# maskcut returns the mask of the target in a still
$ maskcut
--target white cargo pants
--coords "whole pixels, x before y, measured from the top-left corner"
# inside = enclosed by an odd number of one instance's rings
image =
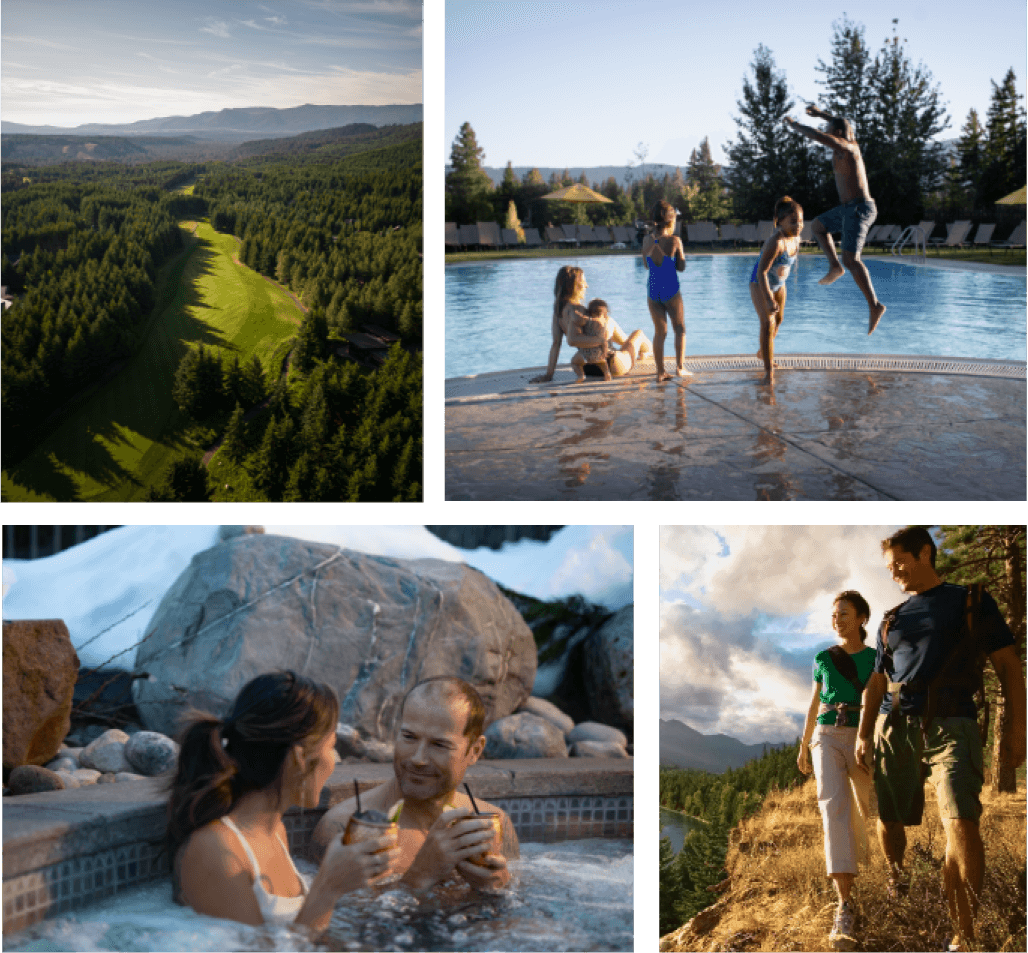
[[[872,774],[858,767],[854,753],[857,728],[817,725],[811,739],[811,759],[816,777],[818,802],[823,821],[827,874],[857,873],[858,863],[867,862],[868,841],[866,829]]]

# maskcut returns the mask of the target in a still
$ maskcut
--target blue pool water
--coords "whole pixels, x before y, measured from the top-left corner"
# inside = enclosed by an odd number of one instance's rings
[[[775,344],[778,353],[908,354],[1026,360],[1025,277],[923,268],[875,258],[865,260],[876,291],[888,310],[874,335],[867,336],[867,304],[849,274],[827,288],[816,284],[827,270],[824,256],[801,256],[788,282],[784,323]],[[446,377],[545,365],[550,347],[554,279],[564,264],[582,266],[588,283],[587,298],[602,297],[626,333],[640,327],[651,337],[653,328],[646,305],[646,270],[639,256],[512,260],[446,266]],[[750,299],[749,278],[755,255],[690,255],[681,279],[687,327],[686,355],[755,354],[759,324]],[[559,363],[566,363],[575,351],[564,342]],[[673,339],[670,333],[664,352],[673,358]]]

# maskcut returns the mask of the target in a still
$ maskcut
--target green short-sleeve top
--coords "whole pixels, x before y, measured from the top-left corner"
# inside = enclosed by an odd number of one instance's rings
[[[828,650],[824,650],[815,656],[812,679],[820,684],[820,702],[828,705],[841,703],[859,705],[861,700],[854,686],[838,672]],[[856,666],[858,676],[861,682],[866,683],[870,676],[876,655],[874,648],[866,647],[859,652],[850,656]],[[828,725],[836,725],[836,712],[832,711],[818,715],[817,724]],[[859,712],[850,710],[847,714],[847,726],[856,727],[859,722]]]

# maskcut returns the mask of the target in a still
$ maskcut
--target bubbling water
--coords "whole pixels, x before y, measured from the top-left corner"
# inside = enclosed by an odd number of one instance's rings
[[[446,884],[421,903],[404,889],[374,895],[366,890],[337,905],[325,939],[339,950],[448,950],[457,951],[630,950],[633,946],[633,862],[631,842],[589,840],[552,845],[522,844],[522,859],[511,864],[513,888],[491,895],[479,894],[462,882]]]
[[[172,903],[170,883],[160,882],[133,889],[75,914],[46,921],[4,939],[4,950],[63,951],[206,951],[423,950],[584,951],[631,950],[633,946],[633,857],[631,840],[586,840],[552,844],[522,844],[522,859],[511,863],[511,888],[494,895],[477,893],[461,882],[446,884],[420,900],[403,889],[355,892],[339,900],[327,932],[315,944],[299,929],[254,927],[200,915]],[[312,877],[316,867],[299,859],[298,869]]]

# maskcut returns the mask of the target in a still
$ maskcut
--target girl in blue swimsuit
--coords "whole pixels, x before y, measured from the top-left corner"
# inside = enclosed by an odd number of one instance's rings
[[[774,214],[776,228],[765,243],[751,274],[750,283],[751,299],[760,320],[760,347],[756,355],[763,360],[766,374],[764,384],[774,384],[774,342],[783,319],[786,296],[785,282],[798,257],[799,236],[803,226],[803,209],[797,202],[786,195],[776,203]]]
[[[653,234],[644,238],[642,254],[649,273],[647,303],[655,329],[653,344],[657,382],[671,379],[664,369],[663,349],[667,331],[667,318],[671,320],[675,335],[676,368],[678,376],[692,376],[684,367],[685,336],[684,306],[679,287],[678,273],[685,269],[686,264],[681,240],[673,235],[676,211],[667,201],[658,201],[650,214],[656,223]]]

